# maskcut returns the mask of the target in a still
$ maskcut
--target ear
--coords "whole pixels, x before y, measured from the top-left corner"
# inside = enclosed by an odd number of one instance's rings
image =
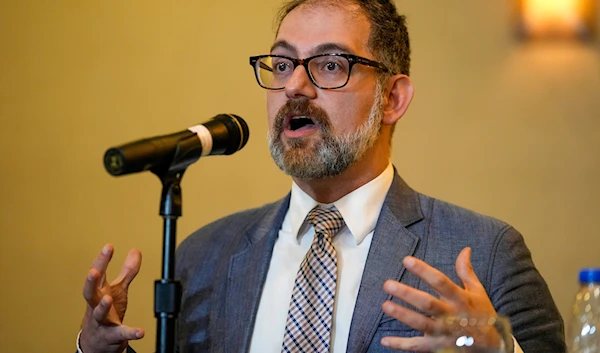
[[[393,125],[402,117],[408,108],[413,96],[413,85],[411,80],[408,76],[401,74],[391,77],[388,81],[386,91],[386,100],[384,106],[384,116],[382,121],[384,125]]]

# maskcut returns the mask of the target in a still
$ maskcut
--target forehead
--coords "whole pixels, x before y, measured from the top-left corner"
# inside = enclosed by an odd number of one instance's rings
[[[369,20],[360,8],[354,4],[334,5],[312,4],[310,5],[302,5],[290,12],[282,21],[275,41],[271,51],[275,53],[283,52],[289,55],[294,55],[298,57],[306,57],[332,51],[341,51],[369,57],[368,43],[371,27]]]

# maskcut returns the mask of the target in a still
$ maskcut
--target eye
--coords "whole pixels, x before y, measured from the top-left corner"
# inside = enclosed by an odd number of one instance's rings
[[[311,61],[313,73],[321,75],[327,75],[329,76],[334,75],[336,76],[341,75],[345,75],[348,71],[348,62],[345,58],[341,57],[333,56],[321,56],[323,57],[318,57]]]
[[[341,69],[340,65],[339,64],[335,62],[329,61],[324,66],[325,71],[334,72]]]
[[[292,69],[292,65],[291,62],[283,60],[279,61],[275,61],[273,66],[276,72],[281,73],[287,72],[287,71]]]

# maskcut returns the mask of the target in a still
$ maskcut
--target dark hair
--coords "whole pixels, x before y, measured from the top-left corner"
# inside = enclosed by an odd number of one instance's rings
[[[370,21],[371,25],[371,31],[368,43],[368,46],[377,60],[381,62],[393,72],[408,75],[410,74],[410,45],[405,16],[399,15],[393,2],[388,0],[292,0],[284,4],[279,11],[276,21],[277,33],[283,20],[291,11],[300,6],[320,5],[323,4],[330,6],[343,6],[343,4],[351,3],[359,6]]]

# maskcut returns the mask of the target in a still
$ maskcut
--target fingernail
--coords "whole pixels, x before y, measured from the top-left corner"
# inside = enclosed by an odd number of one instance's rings
[[[384,346],[389,346],[389,340],[387,338],[384,338],[381,340],[381,344]]]
[[[88,281],[92,281],[93,279],[93,275],[90,273],[88,273],[87,278]]]
[[[142,338],[143,334],[142,336],[142,332],[138,331],[136,331],[135,336],[138,338]]]
[[[404,263],[406,267],[412,267],[415,263],[415,262],[414,258],[410,257],[406,257],[404,260]]]
[[[108,255],[108,254],[110,250],[110,248],[108,244],[104,246],[103,251],[102,249],[103,254]]]
[[[393,291],[395,288],[395,283],[392,281],[386,281],[384,284],[384,290],[389,291]]]

